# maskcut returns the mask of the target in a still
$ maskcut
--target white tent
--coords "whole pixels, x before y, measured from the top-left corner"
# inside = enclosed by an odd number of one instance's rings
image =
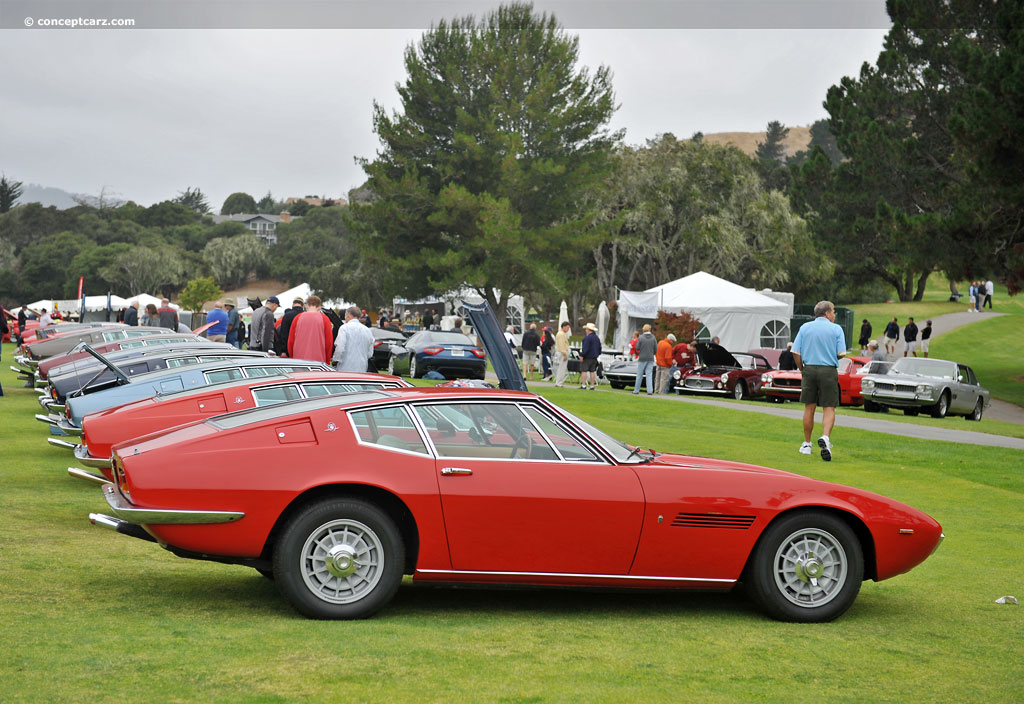
[[[699,319],[705,328],[698,333],[703,340],[718,336],[723,347],[731,351],[744,351],[761,347],[783,348],[789,339],[792,305],[775,299],[704,272],[697,273],[641,292],[620,291],[615,346],[621,350],[627,345],[632,331],[643,322],[655,318],[658,311],[674,313],[685,312]]]
[[[158,308],[161,306],[162,299],[145,293],[140,293],[127,299],[124,304],[126,306],[138,301],[140,312],[145,310],[145,309],[148,304],[152,304]],[[180,305],[173,303],[169,303],[170,307],[176,310],[180,310]]]
[[[275,294],[279,301],[279,306],[275,313],[275,319],[280,319],[288,309],[292,307],[294,299],[299,298],[307,300],[312,293],[312,289],[308,283],[302,283],[285,291]],[[246,317],[252,315],[253,309],[247,303],[247,297],[238,297],[236,305],[239,315]],[[352,305],[343,299],[333,299],[328,301],[323,301],[323,308],[340,310]]]
[[[79,314],[82,304],[81,299],[42,299],[27,305],[27,308],[37,311],[46,308],[51,314],[55,308],[65,313]],[[90,312],[99,312],[106,311],[108,300],[106,295],[85,296],[85,311]],[[127,306],[128,302],[120,296],[110,295],[110,311],[115,312]]]

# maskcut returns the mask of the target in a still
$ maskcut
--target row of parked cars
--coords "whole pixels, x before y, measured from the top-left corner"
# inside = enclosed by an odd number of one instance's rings
[[[979,422],[990,403],[990,392],[980,385],[974,372],[968,365],[939,359],[908,357],[893,362],[873,360],[867,357],[843,357],[838,364],[838,383],[842,406],[862,406],[868,412],[887,412],[891,408],[901,409],[907,415],[915,416],[924,411],[937,418],[958,415]],[[779,403],[799,399],[802,376],[800,370],[777,370],[779,350],[760,349],[744,352],[730,352],[715,343],[697,343],[696,348],[696,365],[674,369],[669,380],[669,391],[681,394],[702,394],[724,396],[737,399],[760,398]],[[605,365],[604,374],[614,388],[633,388],[637,367],[636,361],[620,359]]]
[[[50,443],[77,460],[69,475],[99,487],[106,509],[88,514],[93,524],[161,547],[180,557],[241,565],[259,571],[301,613],[312,618],[361,618],[373,614],[392,598],[406,573],[421,583],[727,590],[742,581],[758,606],[776,619],[809,622],[832,620],[850,608],[863,581],[892,578],[926,560],[943,538],[938,522],[916,509],[876,494],[752,465],[659,452],[620,442],[578,417],[529,392],[489,307],[465,306],[503,388],[414,387],[395,375],[334,372],[320,363],[247,353],[167,331],[106,326],[44,329],[16,355],[16,370],[35,385]]]

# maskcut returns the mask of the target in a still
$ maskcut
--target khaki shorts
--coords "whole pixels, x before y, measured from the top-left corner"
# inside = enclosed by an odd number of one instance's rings
[[[210,342],[226,342],[226,335],[208,335],[207,338]]]
[[[821,365],[804,365],[802,374],[800,402],[804,404],[813,404],[824,407],[836,407],[840,405],[840,395],[838,383],[838,375],[836,367]]]

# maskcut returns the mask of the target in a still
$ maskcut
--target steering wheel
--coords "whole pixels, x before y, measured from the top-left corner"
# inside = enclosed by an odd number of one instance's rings
[[[527,459],[531,457],[534,443],[525,430],[516,441],[510,454],[510,458]]]

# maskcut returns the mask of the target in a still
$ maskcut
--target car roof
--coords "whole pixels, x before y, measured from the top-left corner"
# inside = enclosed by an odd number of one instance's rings
[[[453,388],[437,387],[410,387],[406,388],[391,388],[384,390],[361,391],[338,395],[288,401],[267,406],[243,410],[209,419],[204,421],[220,429],[236,428],[265,421],[303,414],[331,407],[344,408],[424,401],[453,401],[465,403],[471,401],[529,401],[539,399],[535,393],[507,390],[457,387]]]

